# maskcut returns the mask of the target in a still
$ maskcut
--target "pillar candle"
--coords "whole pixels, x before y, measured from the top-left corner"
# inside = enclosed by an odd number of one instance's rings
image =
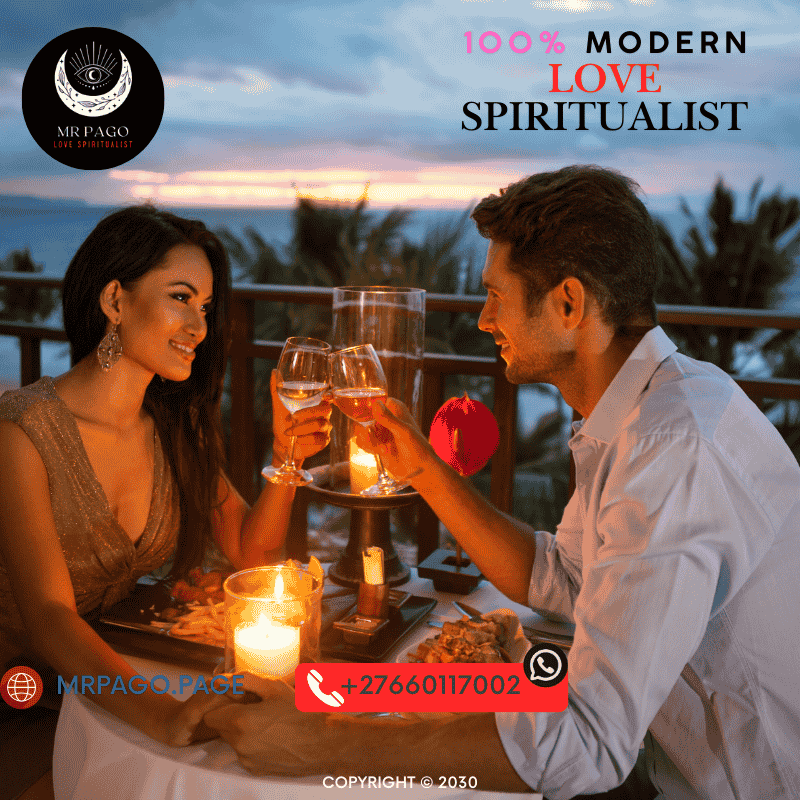
[[[375,457],[357,446],[355,439],[350,439],[350,494],[356,494],[376,484],[378,480],[379,472]]]
[[[363,553],[364,577],[364,583],[375,585],[380,585],[384,583],[384,578],[383,551],[381,547],[374,546],[366,549]]]

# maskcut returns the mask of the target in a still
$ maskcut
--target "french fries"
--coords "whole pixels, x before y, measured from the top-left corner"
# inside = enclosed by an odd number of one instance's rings
[[[154,628],[170,628],[168,635],[178,637],[184,640],[224,648],[225,644],[224,617],[224,592],[221,586],[230,573],[218,570],[205,573],[200,567],[189,571],[187,578],[176,581],[170,592],[173,599],[187,610],[183,614],[178,608],[170,607],[156,614],[159,620],[150,623]],[[324,581],[324,573],[318,560],[312,557],[308,569],[320,582]],[[299,562],[289,561],[287,565],[299,567],[303,566]]]
[[[225,644],[224,617],[224,600],[215,604],[208,600],[205,605],[197,604],[188,604],[189,611],[177,617],[168,635],[179,637],[185,640],[224,648]]]

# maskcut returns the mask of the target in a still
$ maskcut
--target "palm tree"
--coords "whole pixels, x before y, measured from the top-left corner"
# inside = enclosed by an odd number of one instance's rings
[[[750,192],[745,220],[734,220],[735,199],[732,192],[718,180],[708,206],[706,222],[702,224],[695,218],[685,202],[681,200],[681,209],[691,223],[683,242],[683,249],[678,247],[666,227],[657,221],[662,257],[663,279],[657,294],[658,302],[669,304],[761,309],[773,307],[779,296],[781,287],[796,269],[795,261],[800,243],[800,202],[796,197],[783,198],[778,191],[756,203],[761,186],[761,180],[755,182]],[[674,329],[670,326],[670,334],[687,354],[713,363],[730,372],[743,345],[757,339],[757,346],[765,354],[782,350],[791,336],[779,335],[766,340],[758,338],[758,331],[752,329],[714,327]]]
[[[43,321],[52,313],[58,301],[58,290],[31,287],[15,286],[2,286],[0,290],[0,319],[29,322]],[[25,250],[14,250],[0,262],[0,271],[33,274],[43,271],[43,265],[33,261],[30,251],[27,247]]]
[[[800,246],[800,202],[796,197],[783,198],[778,191],[757,202],[762,181],[756,181],[750,191],[745,220],[734,220],[734,195],[719,180],[709,201],[706,224],[700,225],[683,200],[680,207],[691,223],[680,250],[664,225],[657,222],[664,276],[657,296],[658,302],[671,304],[763,309],[773,307],[780,298],[783,285],[797,271],[797,257]],[[777,331],[709,326],[696,328],[665,326],[684,352],[694,357],[714,363],[729,372],[750,360],[775,377],[796,378],[800,371],[800,335],[794,331]],[[800,403],[793,401],[765,401],[764,409],[800,461]]]

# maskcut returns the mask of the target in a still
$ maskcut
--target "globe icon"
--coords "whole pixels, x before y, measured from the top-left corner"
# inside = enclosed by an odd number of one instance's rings
[[[10,697],[17,702],[22,703],[29,701],[35,696],[37,688],[36,682],[33,677],[26,673],[21,671],[11,675],[8,680],[6,685],[6,689]]]

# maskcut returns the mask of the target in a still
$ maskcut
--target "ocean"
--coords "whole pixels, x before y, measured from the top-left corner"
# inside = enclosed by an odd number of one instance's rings
[[[30,249],[33,261],[43,266],[42,274],[62,276],[72,256],[91,230],[113,208],[76,202],[42,200],[35,198],[0,198],[0,259],[4,259],[14,250]],[[200,219],[212,230],[226,229],[241,238],[247,228],[253,228],[280,253],[291,241],[293,226],[291,209],[180,208],[171,210],[184,217]],[[403,232],[410,241],[421,242],[428,230],[436,226],[456,224],[464,211],[421,209],[414,211]],[[556,409],[555,401],[532,389],[525,388],[521,399],[519,425],[522,432],[531,431],[541,415]],[[19,344],[15,338],[0,336],[0,390],[19,384],[20,364]],[[69,354],[67,345],[54,342],[42,342],[42,373],[55,376],[69,369]],[[482,263],[487,243],[470,222],[465,229],[465,247],[474,248],[477,263]],[[48,322],[54,325],[61,325],[60,306]],[[371,211],[377,220],[387,211]]]

